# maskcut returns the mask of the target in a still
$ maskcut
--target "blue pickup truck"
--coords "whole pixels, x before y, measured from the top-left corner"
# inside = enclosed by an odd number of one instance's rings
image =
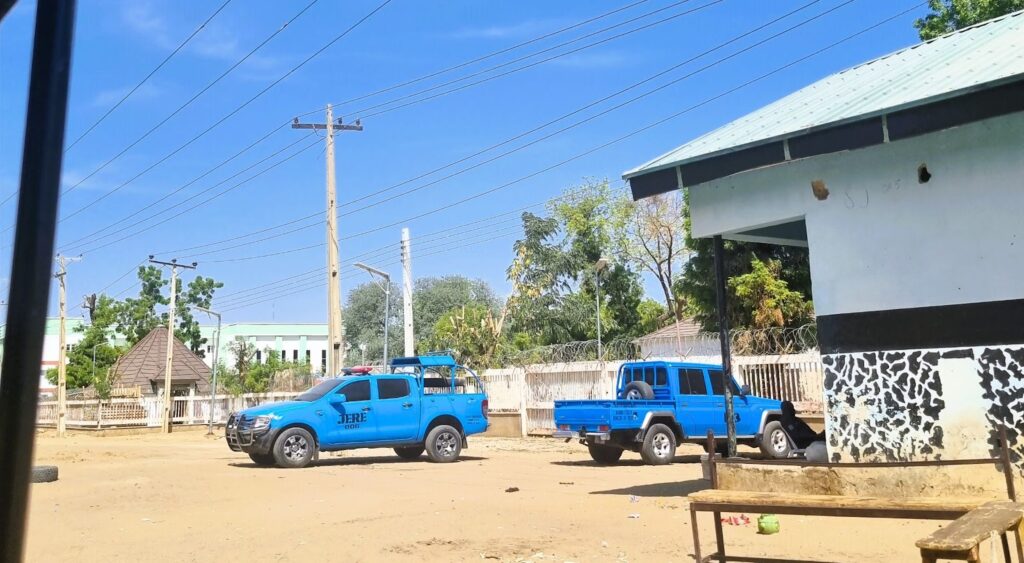
[[[398,456],[410,460],[418,458],[426,451],[430,460],[442,463],[455,461],[467,444],[467,436],[485,431],[488,426],[488,399],[476,374],[447,355],[430,355],[393,359],[384,374],[360,373],[325,380],[290,401],[266,404],[230,414],[226,428],[226,441],[231,450],[247,453],[256,464],[289,468],[304,467],[318,457],[318,452],[362,448],[393,448]]]
[[[655,465],[669,464],[674,457],[677,445],[684,442],[701,442],[710,429],[718,436],[726,435],[724,388],[721,365],[651,361],[624,363],[617,373],[616,400],[563,400],[554,402],[555,436],[578,440],[588,446],[591,457],[600,464],[617,463],[625,450],[639,452],[645,463]],[[782,414],[781,401],[751,396],[731,379],[738,442],[761,448],[769,457],[789,457],[792,444],[780,421]]]

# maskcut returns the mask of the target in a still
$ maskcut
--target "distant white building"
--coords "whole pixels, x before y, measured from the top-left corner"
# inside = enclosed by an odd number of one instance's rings
[[[47,381],[45,375],[48,370],[57,367],[59,359],[59,317],[47,318],[40,370],[40,393],[54,392],[56,388]],[[68,350],[82,340],[84,335],[77,328],[85,326],[86,322],[83,318],[66,318],[66,346]],[[0,359],[5,353],[4,345],[6,337],[6,326],[0,326]]]
[[[664,358],[720,356],[721,352],[719,340],[701,331],[701,326],[692,319],[685,319],[638,338],[633,341],[639,348],[641,358]]]
[[[255,323],[233,323],[222,325],[219,349],[219,359],[227,366],[233,365],[236,359],[228,346],[236,340],[243,340],[256,346],[257,362],[266,362],[269,354],[280,354],[285,361],[310,363],[313,374],[326,372],[328,335],[327,324]],[[214,335],[217,325],[204,325],[199,328],[206,341],[204,362],[212,367],[213,359]]]

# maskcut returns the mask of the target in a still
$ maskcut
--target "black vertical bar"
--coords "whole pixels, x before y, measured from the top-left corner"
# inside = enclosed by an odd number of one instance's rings
[[[726,277],[724,263],[724,244],[721,235],[715,235],[713,239],[714,245],[714,261],[716,281],[717,304],[722,361],[722,371],[725,406],[725,419],[727,430],[727,457],[734,457],[736,453],[736,431],[732,389],[730,344],[727,311]]]
[[[1000,450],[1000,457],[1006,482],[1009,499],[1013,502],[1017,502],[1014,479],[1015,467],[1011,461],[1010,452],[1006,428],[1002,422],[998,422],[998,427]]]
[[[5,347],[7,351],[0,372],[0,490],[0,561],[16,562],[22,560],[28,492],[38,395],[39,372],[45,328],[57,213],[75,8],[75,0],[37,2],[32,60],[10,289]]]

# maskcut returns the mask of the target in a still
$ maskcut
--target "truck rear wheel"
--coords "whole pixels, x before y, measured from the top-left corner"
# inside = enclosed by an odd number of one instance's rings
[[[441,463],[449,463],[457,460],[461,452],[462,442],[462,437],[460,432],[452,426],[446,425],[439,425],[429,432],[425,441],[425,446],[429,459],[434,462]]]
[[[308,431],[300,427],[293,427],[285,430],[276,438],[273,448],[273,457],[279,467],[286,468],[301,468],[307,466],[313,458],[317,443]]]
[[[647,431],[644,440],[641,450],[641,456],[644,462],[649,465],[665,465],[670,463],[675,456],[676,446],[676,438],[674,433],[668,426],[659,423],[651,425]]]
[[[394,448],[395,453],[400,457],[407,460],[414,460],[420,457],[423,453],[425,449],[423,446],[409,446],[407,447],[398,447]]]
[[[587,444],[590,455],[594,461],[600,464],[616,464],[620,459],[624,450],[620,448],[598,444]]]

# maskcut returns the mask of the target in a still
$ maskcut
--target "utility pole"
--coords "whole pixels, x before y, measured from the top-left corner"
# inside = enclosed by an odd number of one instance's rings
[[[222,326],[221,321],[221,314],[203,307],[194,306],[194,308],[217,318],[217,330],[214,339],[212,365],[212,381],[210,393],[208,421],[208,431],[207,436],[213,435],[213,430],[214,408],[217,389],[217,367],[219,359],[219,350],[221,330]]]
[[[326,107],[326,120],[324,124],[310,123],[299,123],[297,116],[292,123],[292,129],[325,130],[326,152],[326,179],[327,201],[326,217],[327,227],[328,337],[329,341],[327,375],[337,375],[341,370],[345,349],[345,338],[342,320],[341,291],[339,273],[339,250],[337,226],[334,143],[334,131],[362,131],[363,127],[358,119],[354,124],[344,125],[341,117],[334,121],[332,111],[332,107],[329,103]]]
[[[168,319],[166,353],[164,387],[164,402],[162,426],[162,433],[170,433],[172,426],[172,415],[171,411],[172,401],[171,393],[172,387],[173,345],[175,340],[174,331],[176,300],[177,268],[194,269],[198,266],[195,261],[190,265],[178,264],[175,258],[168,262],[155,260],[153,255],[149,255],[149,262],[155,264],[171,267],[170,296]]]
[[[66,434],[67,392],[66,369],[66,272],[68,263],[79,261],[83,258],[80,256],[70,258],[59,254],[56,259],[60,270],[55,275],[59,283],[59,344],[58,367],[58,397],[57,428],[58,436],[63,438]]]
[[[403,308],[404,330],[404,356],[409,357],[415,355],[413,305],[413,281],[412,277],[410,232],[408,228],[402,228],[401,257],[403,269]]]

